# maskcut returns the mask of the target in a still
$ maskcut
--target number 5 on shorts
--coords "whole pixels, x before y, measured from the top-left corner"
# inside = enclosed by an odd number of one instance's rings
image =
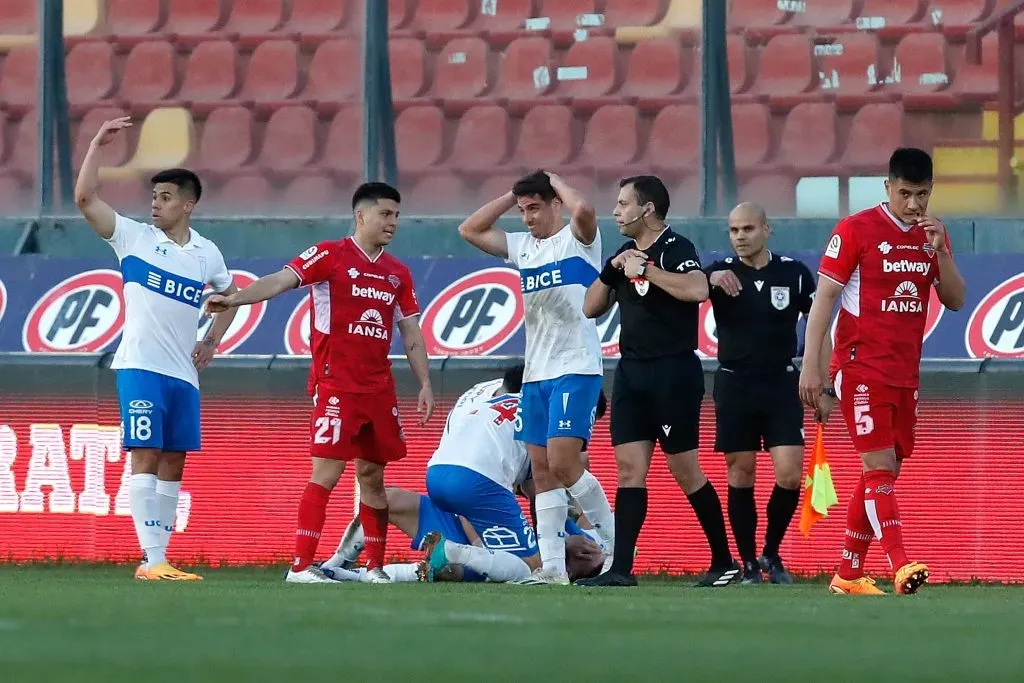
[[[339,442],[341,433],[341,419],[337,417],[332,418],[324,417],[318,417],[315,422],[316,430],[314,436],[314,443],[319,445],[328,444],[336,444]],[[327,434],[330,430],[330,435]]]
[[[873,431],[874,424],[873,419],[869,414],[870,405],[854,405],[854,415],[857,433],[860,437],[869,434]]]

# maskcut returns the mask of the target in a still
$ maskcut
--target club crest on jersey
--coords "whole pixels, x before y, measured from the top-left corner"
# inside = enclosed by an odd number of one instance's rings
[[[786,309],[790,302],[790,288],[785,286],[781,287],[773,287],[771,289],[771,300],[773,307],[781,311]]]
[[[935,256],[936,251],[934,246],[930,243],[925,243],[922,247],[922,251],[931,258]]]
[[[649,280],[642,278],[635,278],[631,280],[637,292],[641,296],[646,296],[649,290],[650,285]]]
[[[401,283],[400,279],[395,274],[389,274],[387,278],[389,284],[396,289],[400,287]]]

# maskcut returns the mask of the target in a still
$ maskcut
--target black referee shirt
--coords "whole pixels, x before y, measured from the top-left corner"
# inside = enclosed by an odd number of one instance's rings
[[[626,359],[649,359],[692,352],[697,346],[698,303],[680,301],[644,278],[629,280],[622,271],[617,270],[613,287],[619,307],[620,323],[620,355]],[[648,262],[669,273],[686,273],[701,270],[700,258],[694,246],[690,241],[666,227],[651,246],[644,251],[648,257]],[[632,240],[623,245],[612,258],[627,250],[637,249],[636,242]]]
[[[717,327],[718,359],[722,367],[741,372],[754,373],[782,372],[790,365],[797,351],[796,325],[800,313],[809,313],[815,290],[815,281],[810,271],[802,262],[769,253],[769,261],[761,270],[745,265],[738,257],[730,257],[709,266],[706,271],[708,275],[719,270],[732,270],[743,286],[738,296],[732,297],[716,286],[709,290]]]

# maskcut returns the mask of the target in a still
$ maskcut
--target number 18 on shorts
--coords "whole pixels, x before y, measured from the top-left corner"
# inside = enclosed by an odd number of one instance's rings
[[[152,448],[168,452],[186,452],[199,450],[201,445],[200,430],[200,400],[198,388],[184,380],[144,370],[124,369],[117,371],[117,383],[121,417],[123,423],[125,448]]]

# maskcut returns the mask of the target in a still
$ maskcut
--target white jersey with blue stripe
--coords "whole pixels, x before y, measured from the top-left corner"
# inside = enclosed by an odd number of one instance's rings
[[[113,235],[107,240],[119,258],[125,306],[125,322],[120,343],[111,364],[112,369],[140,369],[184,380],[198,387],[198,373],[191,360],[201,316],[201,299],[206,283],[219,293],[227,289],[233,281],[218,246],[191,229],[189,241],[183,246],[177,244],[158,228],[117,215]]]
[[[537,382],[573,374],[586,375],[601,375],[603,371],[601,347],[595,321],[586,317],[582,311],[586,290],[597,277],[601,268],[601,239],[599,231],[593,243],[586,245],[577,240],[568,224],[550,238],[537,239],[527,232],[507,234],[508,262],[519,268],[525,309],[526,343],[524,382]]]

